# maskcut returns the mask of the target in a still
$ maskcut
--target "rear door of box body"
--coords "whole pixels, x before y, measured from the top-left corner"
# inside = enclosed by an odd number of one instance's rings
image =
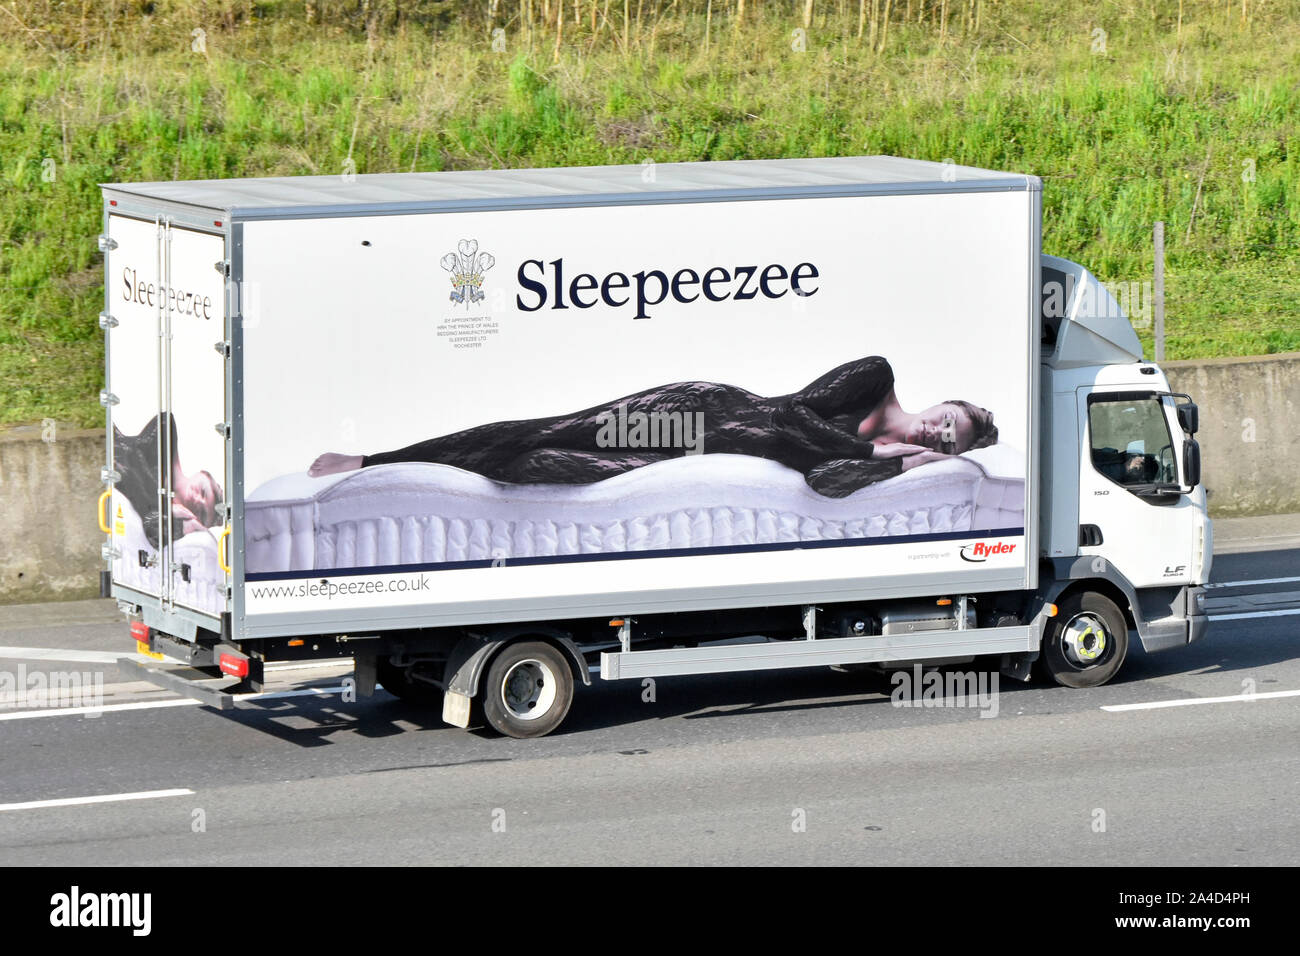
[[[261,509],[257,529],[237,518],[234,547],[246,563],[232,613],[237,637],[428,625],[860,599],[1032,586],[1034,578],[1035,387],[1039,198],[1036,190],[930,190],[925,193],[302,218],[237,222],[232,237],[237,278],[253,290],[236,336],[243,390],[235,419],[244,518]],[[774,542],[733,528],[726,548],[660,546],[636,539],[635,526],[658,518],[630,512],[594,529],[565,514],[538,516],[529,486],[498,486],[499,509],[481,527],[437,507],[414,517],[403,510],[404,477],[377,492],[377,473],[312,479],[307,470],[321,453],[374,454],[486,424],[535,420],[597,406],[672,382],[719,383],[766,397],[796,392],[834,367],[871,355],[889,360],[901,407],[914,412],[951,399],[966,399],[994,414],[1006,467],[1024,488],[1008,522],[939,533],[945,515],[885,517],[889,528],[820,531],[809,521]],[[712,489],[687,483],[656,498],[688,510]],[[394,514],[352,514],[348,496],[364,485],[369,507],[390,501]],[[536,557],[538,525],[552,526],[566,553]],[[461,489],[487,485],[444,471],[453,486],[441,500],[459,509]],[[701,397],[704,453],[723,423]],[[710,501],[685,521],[725,521],[725,501]],[[814,494],[799,482],[788,483],[794,496]]]
[[[109,400],[109,459],[114,479],[107,514],[111,536],[113,585],[122,596],[142,598],[168,612],[195,614],[214,621],[227,609],[227,577],[220,564],[220,537],[226,524],[225,489],[229,486],[226,436],[217,430],[226,421],[225,292],[225,236],[173,224],[166,216],[147,219],[113,213],[107,216],[106,285],[106,357]]]

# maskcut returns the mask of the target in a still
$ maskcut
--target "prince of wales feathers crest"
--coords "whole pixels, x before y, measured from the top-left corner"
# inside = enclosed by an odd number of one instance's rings
[[[485,252],[479,253],[477,240],[462,239],[458,244],[457,252],[449,252],[440,261],[441,266],[450,273],[453,290],[450,295],[450,302],[467,304],[482,301],[486,295],[481,289],[484,279],[484,273],[495,265],[495,257]]]

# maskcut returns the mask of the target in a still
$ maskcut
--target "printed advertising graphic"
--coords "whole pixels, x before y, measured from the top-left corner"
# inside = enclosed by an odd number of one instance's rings
[[[245,315],[246,430],[244,548],[249,583],[325,576],[312,587],[250,588],[250,600],[362,593],[371,585],[430,601],[429,572],[463,573],[587,562],[596,576],[630,560],[752,552],[774,561],[831,563],[858,574],[878,560],[869,546],[898,543],[933,555],[935,541],[995,537],[1008,547],[950,555],[955,565],[1018,566],[1024,521],[1030,351],[1024,332],[1029,283],[1028,220],[994,214],[993,204],[1028,201],[1011,193],[731,203],[725,228],[710,205],[536,210],[248,224],[247,279],[261,283],[258,315]],[[926,246],[901,241],[926,203],[946,224]],[[324,294],[317,277],[337,269],[367,276]],[[989,204],[989,215],[951,216],[946,203]],[[449,347],[449,328],[466,337],[463,347]]]
[[[449,299],[452,304],[464,305],[464,309],[445,317],[437,328],[438,337],[454,350],[481,348],[499,329],[499,324],[480,306],[488,296],[484,290],[485,274],[495,266],[495,257],[489,253],[480,251],[476,239],[461,239],[457,244],[456,251],[447,253],[440,261],[441,267],[449,273],[452,287]]]
[[[224,610],[226,577],[218,562],[217,537],[224,523],[226,473],[224,442],[213,426],[224,419],[224,360],[212,347],[224,338],[224,281],[212,266],[225,257],[223,238],[174,228],[169,237],[154,223],[116,216],[110,218],[109,234],[118,245],[108,255],[109,312],[118,324],[109,331],[109,385],[118,402],[112,409],[113,463],[118,475],[112,500],[113,581],[144,593],[169,598],[179,606],[213,614]],[[160,322],[166,321],[169,335],[159,335]]]

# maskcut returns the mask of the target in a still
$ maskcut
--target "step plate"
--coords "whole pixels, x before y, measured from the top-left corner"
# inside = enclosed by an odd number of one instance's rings
[[[1024,652],[1038,650],[1038,628],[1033,626],[1008,627],[928,632],[899,635],[797,640],[624,652],[601,653],[601,679],[608,680],[779,669],[854,663],[921,661],[936,659]]]

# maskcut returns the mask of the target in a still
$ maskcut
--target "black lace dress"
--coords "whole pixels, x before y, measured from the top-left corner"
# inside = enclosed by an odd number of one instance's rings
[[[658,461],[687,454],[688,448],[612,448],[599,445],[602,424],[611,416],[641,414],[703,413],[703,453],[740,454],[770,459],[801,472],[810,487],[827,497],[843,497],[867,485],[902,473],[902,458],[874,459],[872,442],[856,435],[860,422],[888,396],[894,385],[893,371],[885,357],[869,356],[837,367],[794,394],[766,398],[734,386],[709,382],[681,382],[650,389],[569,415],[486,424],[391,451],[363,456],[363,467],[398,462],[425,462],[452,465],[505,483],[591,483]]]
[[[165,419],[170,435],[170,447],[174,456],[177,449],[177,433],[175,421],[170,414],[164,412],[153,419],[135,436],[125,435],[114,425],[114,467],[122,476],[115,487],[126,497],[142,520],[146,536],[155,550],[159,549],[158,440],[161,424]],[[183,535],[183,519],[172,517],[172,539],[177,539]]]

